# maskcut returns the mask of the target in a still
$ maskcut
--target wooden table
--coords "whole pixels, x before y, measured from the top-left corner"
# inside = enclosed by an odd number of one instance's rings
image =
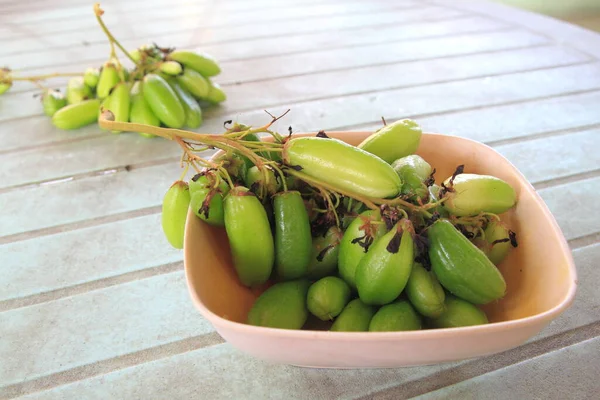
[[[574,252],[580,285],[574,306],[523,347],[486,358],[434,366],[386,370],[316,370],[266,364],[236,350],[222,340],[193,307],[185,287],[181,252],[170,249],[160,229],[160,204],[165,191],[180,174],[178,146],[161,139],[148,140],[135,134],[114,135],[92,127],[70,132],[54,129],[33,95],[32,85],[18,84],[0,100],[0,398],[57,399],[168,399],[357,398],[396,399],[422,395],[426,398],[593,398],[600,390],[600,296],[596,286],[600,278],[600,219],[597,205],[600,200],[600,36],[554,20],[481,0],[375,0],[206,1],[108,0],[102,4],[108,24],[129,49],[148,41],[207,50],[220,60],[224,72],[219,78],[230,98],[223,107],[206,113],[202,132],[221,132],[222,121],[233,118],[253,125],[266,122],[265,108],[276,114],[290,107],[292,111],[279,129],[292,125],[295,130],[374,129],[383,115],[389,120],[414,117],[427,130],[464,136],[490,144],[512,161],[533,183],[557,219]],[[93,17],[91,3],[83,0],[14,2],[0,3],[0,63],[32,73],[60,70],[81,71],[91,65],[99,66],[108,56],[108,46]]]

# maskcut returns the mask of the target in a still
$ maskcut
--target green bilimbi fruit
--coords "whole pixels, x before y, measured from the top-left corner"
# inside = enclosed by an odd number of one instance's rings
[[[183,249],[186,219],[190,202],[190,196],[188,184],[183,181],[176,181],[169,189],[164,196],[162,206],[162,226],[164,234],[168,241],[175,249]]]
[[[453,178],[449,178],[443,183],[447,186],[452,188],[451,192],[446,194],[447,199],[444,203],[444,207],[453,215],[460,216],[474,216],[484,212],[499,214],[507,211],[516,204],[516,193],[512,186],[503,180],[493,176],[463,173],[455,176],[451,185],[450,182]]]
[[[488,319],[485,313],[480,309],[467,301],[455,297],[447,294],[445,302],[445,311],[439,316],[435,318],[427,318],[426,321],[427,326],[431,328],[451,328],[469,326],[488,324]]]
[[[248,170],[248,166],[244,157],[236,153],[231,154],[218,157],[217,162],[225,161],[224,167],[232,179],[237,182],[241,183],[247,186],[246,182],[246,178]]]
[[[217,104],[222,102],[226,100],[227,97],[225,92],[223,90],[220,85],[214,82],[209,81],[210,88],[208,94],[205,99],[206,100],[211,103]]]
[[[90,88],[85,84],[82,77],[74,77],[69,80],[67,86],[66,93],[68,104],[75,104],[83,101],[92,98],[92,92]]]
[[[170,86],[165,79],[156,74],[147,74],[143,80],[143,92],[144,98],[152,111],[164,125],[170,128],[178,129],[184,126],[186,119],[185,109],[174,90]]]
[[[123,82],[118,84],[114,88],[109,96],[108,104],[106,108],[112,112],[114,116],[114,121],[121,122],[128,122],[130,113],[130,91],[129,87],[127,83]],[[113,130],[112,133],[118,133],[122,131]]]
[[[388,163],[392,163],[393,161],[414,153],[418,148],[422,134],[421,128],[414,120],[404,119],[385,126],[381,128],[364,140],[358,147],[381,158]]]
[[[143,86],[142,82],[136,82],[131,91],[131,105],[129,118],[130,122],[160,127],[160,120],[155,116],[144,98],[142,91],[143,90]],[[142,132],[137,132],[144,137],[155,137],[155,135]]]
[[[294,191],[286,191],[277,193],[273,197],[273,209],[275,220],[275,263],[278,279],[287,280],[295,279],[306,276],[311,259],[312,249],[312,241],[310,224],[307,212],[300,192]]]
[[[372,305],[385,305],[395,300],[404,289],[410,276],[414,259],[414,242],[412,236],[414,232],[411,221],[404,219],[399,222],[386,234],[374,241],[366,255],[361,259],[356,268],[355,279],[359,297],[364,303]]]
[[[431,166],[421,157],[417,155],[410,155],[397,160],[392,163],[393,168],[399,176],[403,184],[401,192],[404,194],[413,194],[416,200],[426,201],[429,195],[428,189],[424,182],[428,179],[431,174],[432,170]]]
[[[506,291],[506,283],[501,273],[482,251],[472,243],[446,219],[440,219],[430,226],[427,231],[429,242],[429,256],[433,270],[441,285],[456,296],[475,304],[485,304],[503,297]]]
[[[169,83],[177,95],[180,101],[184,108],[186,117],[185,124],[188,127],[192,129],[198,128],[203,122],[202,111],[198,102],[194,99],[192,95],[185,90],[174,80],[170,80]]]
[[[355,219],[350,224],[344,233],[339,249],[338,262],[339,275],[346,281],[351,288],[356,289],[356,285],[355,276],[357,267],[362,258],[367,254],[374,241],[385,234],[385,225],[382,220],[380,212],[375,210],[367,210],[362,213]]]
[[[206,53],[199,53],[186,50],[177,50],[172,52],[168,55],[168,59],[176,61],[191,69],[205,77],[217,76],[221,71],[221,70],[215,59]]]
[[[314,315],[323,321],[332,320],[340,314],[350,299],[351,291],[345,281],[340,278],[333,276],[329,276],[321,279],[312,284],[308,290],[307,301],[308,310]]]
[[[67,100],[63,93],[58,90],[48,89],[44,91],[42,97],[42,101],[43,109],[45,114],[51,117],[59,110],[67,105]]]
[[[162,63],[161,63],[159,67],[159,70],[167,75],[176,76],[182,73],[183,72],[183,68],[181,64],[175,61],[166,61]]]
[[[279,184],[276,178],[275,172],[270,168],[264,166],[262,172],[257,166],[253,166],[247,170],[244,180],[247,186],[261,197],[262,197],[261,193],[267,193],[269,195],[275,194],[279,189]],[[263,172],[264,170],[266,173],[266,178]],[[262,191],[266,189],[266,192]]]
[[[85,84],[92,89],[96,88],[97,84],[98,85],[100,73],[99,69],[97,68],[89,67],[91,68],[87,68],[84,74],[83,79]]]
[[[195,97],[199,99],[203,99],[208,95],[210,88],[207,80],[201,75],[197,72],[191,69],[187,68],[182,73],[175,78],[181,86]]]
[[[354,299],[347,304],[335,320],[330,330],[333,331],[344,331],[365,332],[369,330],[370,323],[376,311],[375,307],[365,304],[359,299]]]
[[[509,232],[509,230],[501,224],[496,221],[490,221],[484,231],[485,239],[479,238],[475,239],[474,242],[488,257],[495,265],[500,264],[509,253],[511,246]]]
[[[111,62],[106,62],[101,69],[96,88],[96,93],[98,98],[103,99],[109,96],[110,92],[120,81],[119,73],[116,66]]]
[[[88,125],[97,121],[99,116],[100,104],[100,99],[89,99],[91,100],[86,100],[79,103],[68,105],[56,111],[52,117],[53,124],[58,128],[66,130],[75,129]]]
[[[223,179],[218,179],[214,172],[208,172],[195,175],[189,183],[191,199],[190,206],[197,217],[214,226],[224,226],[224,216],[223,199],[228,193],[230,188]]]
[[[405,331],[420,330],[422,326],[421,318],[410,303],[405,300],[399,300],[389,304],[382,306],[375,314],[371,320],[369,326],[369,331],[374,332]]]
[[[268,217],[265,209],[256,196],[246,188],[241,186],[236,186],[230,190],[224,201],[224,217],[225,227],[229,241],[235,270],[242,284],[250,287],[265,283],[269,278],[273,269],[275,255],[274,242]]]
[[[2,81],[4,82],[0,82],[0,95],[1,95],[9,90],[12,86],[12,82],[8,82]]]
[[[309,283],[307,280],[297,280],[277,283],[270,287],[258,297],[249,312],[247,321],[250,325],[273,328],[286,329],[301,329],[308,317],[308,312],[306,304],[306,300]]]
[[[428,317],[437,317],[441,315],[445,309],[444,303],[445,299],[445,294],[444,290],[437,279],[435,275],[432,271],[428,271],[419,263],[414,262],[412,269],[411,274],[408,280],[405,290],[408,299],[417,310],[421,314]]]
[[[316,137],[301,137],[289,140],[284,144],[283,153],[283,160],[286,165],[296,168],[300,168],[302,172],[325,183],[330,184],[357,195],[378,198],[394,197],[398,195],[402,185],[400,179],[391,166],[380,158],[372,154],[337,139]]]
[[[307,276],[311,279],[318,279],[334,273],[337,267],[340,245],[343,235],[341,229],[334,225],[328,229],[326,233],[312,239],[312,249],[311,260],[308,267]]]

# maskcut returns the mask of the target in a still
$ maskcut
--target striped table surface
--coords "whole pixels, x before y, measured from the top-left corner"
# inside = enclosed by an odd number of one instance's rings
[[[105,22],[128,49],[149,42],[208,51],[221,62],[223,73],[217,78],[228,94],[228,102],[205,113],[204,132],[221,132],[223,121],[231,118],[251,124],[265,123],[264,109],[276,113],[292,108],[281,130],[292,124],[295,131],[372,129],[380,125],[381,114],[388,119],[415,118],[426,130],[463,136],[489,144],[515,164],[532,183],[555,216],[572,249],[580,280],[575,304],[536,337],[517,349],[475,360],[424,367],[377,370],[316,370],[269,364],[250,357],[227,344],[193,307],[186,289],[181,252],[171,249],[160,230],[160,207],[165,190],[180,174],[180,149],[164,139],[149,140],[132,133],[115,135],[91,126],[74,131],[59,131],[42,112],[35,86],[19,83],[0,99],[0,398],[40,399],[273,399],[386,398],[594,398],[600,391],[600,296],[595,284],[600,280],[600,219],[595,202],[600,202],[600,35],[549,18],[481,0],[299,0],[277,1],[105,0]],[[104,62],[109,47],[93,16],[91,1],[35,0],[28,2],[0,1],[0,63],[28,74],[75,71]]]

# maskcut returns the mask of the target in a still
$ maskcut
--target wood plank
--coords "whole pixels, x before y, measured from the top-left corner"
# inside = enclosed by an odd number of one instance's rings
[[[45,181],[78,174],[101,170],[122,168],[131,164],[142,164],[150,161],[155,162],[159,160],[171,159],[175,162],[181,156],[181,149],[176,143],[158,138],[149,139],[136,134],[121,134],[117,136],[105,136],[82,141],[73,142],[41,150],[36,148],[0,156],[0,163],[4,166],[0,174],[0,189],[15,185]]]
[[[279,37],[294,34],[331,31],[343,29],[352,29],[358,27],[387,25],[413,21],[434,20],[442,20],[465,15],[464,12],[454,11],[439,7],[426,6],[416,9],[401,9],[397,11],[389,10],[375,12],[313,18],[310,25],[301,20],[279,21],[273,21],[267,24],[250,21],[246,24],[239,23],[234,26],[204,27],[198,24],[198,18],[191,18],[169,23],[159,24],[141,24],[134,21],[120,21],[112,32],[119,40],[139,38],[141,45],[147,41],[158,41],[164,34],[183,33],[192,36],[203,43],[212,43],[239,40],[246,40],[252,37]],[[50,48],[67,48],[73,46],[81,46],[83,41],[87,43],[107,43],[103,32],[90,21],[90,30],[75,32],[57,33],[41,37],[37,36],[29,36],[23,39],[16,38],[12,40],[0,41],[0,46],[7,47],[9,52],[13,52],[19,49],[23,51],[32,51]],[[111,30],[114,25],[109,24]],[[166,45],[161,41],[160,45]]]
[[[53,226],[83,221],[93,218],[118,214],[160,205],[165,192],[181,173],[178,163],[172,163],[161,166],[133,170],[127,173],[117,173],[113,175],[103,175],[56,184],[21,189],[0,195],[0,208],[4,211],[0,217],[0,236],[10,235]],[[51,201],[47,199],[63,199],[63,201]]]
[[[494,399],[537,398],[555,399],[562,398],[571,398],[575,395],[581,399],[592,399],[597,397],[600,392],[600,382],[598,378],[600,371],[598,360],[600,353],[600,336],[580,343],[551,352],[499,370],[464,381],[455,384],[414,398],[421,400],[427,400],[457,398],[490,398],[490,394],[494,393]],[[373,399],[396,399],[395,395],[387,396],[381,396],[374,395]]]
[[[336,71],[288,78],[279,78],[266,81],[228,87],[229,98],[222,111],[252,109],[269,107],[327,97],[341,96],[357,93],[365,93],[393,88],[472,78],[472,77],[506,73],[583,62],[587,58],[576,53],[556,47],[541,47],[529,49],[505,51],[491,54],[478,54],[461,57],[420,61],[409,63],[359,68],[351,70]]]
[[[447,37],[460,34],[495,31],[507,28],[506,24],[500,24],[489,19],[477,17],[464,17],[455,19],[432,22],[422,22],[408,23],[401,26],[391,25],[373,27],[369,26],[352,30],[342,30],[333,32],[293,35],[284,40],[268,37],[228,43],[212,44],[199,43],[197,38],[187,35],[176,34],[161,36],[161,44],[204,51],[214,56],[222,66],[223,74],[231,68],[230,62],[254,59],[270,56],[280,56],[317,50],[322,50],[373,44],[386,43],[435,37]],[[105,61],[106,43],[78,47],[72,50],[57,50],[51,49],[17,54],[11,56],[11,65],[24,71],[29,75],[41,75],[63,70],[73,71],[82,70],[91,65],[100,65]],[[31,89],[31,85],[17,83],[10,93]],[[134,48],[140,44],[138,40],[122,41],[125,48]],[[66,80],[55,79],[51,82],[66,82]],[[221,74],[216,80],[223,79]]]
[[[211,325],[199,316],[189,300],[185,285],[183,272],[179,271],[55,301],[0,313],[0,332],[3,339],[0,343],[0,353],[3,361],[0,365],[0,381],[4,386],[113,357],[118,354],[125,354],[203,334],[213,330]]]
[[[388,120],[400,119],[409,116],[432,115],[437,113],[456,111],[467,108],[481,108],[511,102],[519,102],[546,97],[600,89],[600,63],[589,64],[536,71],[532,71],[423,86],[348,96],[340,98],[317,100],[268,108],[271,113],[279,114],[290,108],[290,113],[286,116],[284,129],[291,124],[296,132],[307,131],[317,131],[321,129],[336,130],[376,123],[380,123],[382,115]],[[230,116],[239,121],[246,121],[251,125],[265,124],[265,116],[263,110],[236,113]],[[208,118],[215,114],[228,114],[225,112],[206,112]],[[440,93],[451,93],[452,97],[440,96]]]
[[[438,38],[407,42],[390,43],[387,39],[385,43],[336,50],[324,49],[293,55],[279,55],[257,59],[223,63],[223,71],[218,80],[223,84],[230,84],[258,80],[269,80],[275,78],[326,71],[339,70],[385,64],[454,56],[520,48],[545,44],[549,44],[549,40],[545,37],[521,30],[515,31],[486,33],[475,35],[471,33],[459,36]]]
[[[589,58],[555,45],[517,50],[509,50],[488,54],[477,54],[445,59],[437,59],[333,71],[290,77],[276,78],[265,81],[226,86],[228,100],[219,108],[218,115],[230,115],[243,110],[259,109],[315,99],[322,97],[346,96],[356,93],[364,93],[402,87],[473,78],[473,77],[500,74],[586,62]],[[0,118],[0,122],[12,118],[21,118],[40,114],[39,99],[33,98],[30,93],[20,93],[12,96],[3,96],[0,100],[0,106],[6,111]]]
[[[600,113],[596,112],[600,105],[600,92],[592,92],[542,100],[525,103],[513,104],[473,110],[461,111],[448,114],[420,117],[419,121],[424,130],[430,132],[438,132],[465,137],[482,142],[487,142],[511,139],[553,131],[575,128],[600,123]],[[370,124],[361,128],[371,129],[381,126],[380,122],[376,124]]]
[[[46,391],[33,394],[24,398],[43,400],[70,398],[102,399],[107,398],[150,398],[156,395],[156,382],[160,380],[163,390],[160,395],[170,398],[183,398],[198,397],[215,399],[224,398],[253,398],[263,396],[266,386],[275,399],[284,394],[286,398],[356,397],[374,391],[414,381],[457,366],[464,363],[451,363],[440,365],[397,369],[349,370],[315,369],[269,364],[246,355],[226,344],[222,344],[138,365],[133,367],[78,381]],[[590,279],[580,281],[582,287],[579,305],[585,307],[572,309],[558,319],[563,321],[570,312],[571,319],[558,330],[553,330],[554,335],[586,324],[598,318],[593,310],[600,306],[600,299],[595,289],[595,283],[600,277],[600,269],[596,268],[595,261],[600,255],[600,245],[574,251],[574,256],[579,269],[587,272]],[[557,325],[551,325],[549,329],[556,329]],[[260,382],[249,386],[248,382]],[[243,381],[236,378],[244,375]],[[197,382],[193,386],[188,382]]]
[[[590,130],[510,144],[496,147],[496,149],[513,163],[526,177],[529,181],[534,182],[550,181],[555,179],[600,169],[600,158],[596,152],[590,150],[596,147],[600,133],[600,128]]]
[[[146,216],[38,238],[0,246],[0,274],[3,278],[0,284],[0,302],[69,287],[175,262],[183,260],[181,252],[172,248],[165,239],[160,226],[160,214]]]
[[[550,210],[553,214],[563,233],[567,239],[572,239],[589,235],[599,232],[600,223],[595,207],[596,201],[600,201],[600,191],[596,189],[600,186],[600,177],[592,178],[552,187],[538,191]]]

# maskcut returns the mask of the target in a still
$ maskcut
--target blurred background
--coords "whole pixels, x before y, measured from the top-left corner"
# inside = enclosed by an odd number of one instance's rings
[[[594,31],[600,32],[600,0],[496,0],[494,1],[540,13],[575,24]]]

